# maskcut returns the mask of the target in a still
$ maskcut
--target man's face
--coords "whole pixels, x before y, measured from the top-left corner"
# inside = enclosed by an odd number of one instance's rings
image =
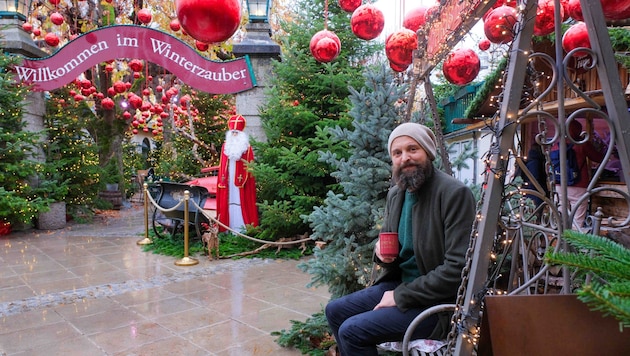
[[[392,141],[390,154],[393,162],[393,174],[395,182],[404,190],[414,191],[421,187],[424,182],[433,174],[433,168],[432,163],[426,152],[419,143],[409,136],[401,136],[396,138]]]

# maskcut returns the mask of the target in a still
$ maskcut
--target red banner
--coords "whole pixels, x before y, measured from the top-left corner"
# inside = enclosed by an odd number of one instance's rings
[[[68,43],[51,56],[43,59],[25,59],[21,65],[15,68],[19,82],[32,85],[34,90],[41,91],[56,89],[71,82],[87,69],[105,61],[120,58],[132,58],[143,59],[161,66],[176,76],[183,82],[198,90],[214,94],[222,94],[237,93],[253,88],[256,84],[251,65],[247,56],[235,60],[220,62],[210,60],[200,55],[192,48],[180,40],[164,32],[146,27],[131,25],[118,25],[101,28],[87,33]]]

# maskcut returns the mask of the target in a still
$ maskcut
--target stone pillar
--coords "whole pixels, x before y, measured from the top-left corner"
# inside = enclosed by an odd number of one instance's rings
[[[280,46],[271,39],[271,26],[267,23],[248,23],[246,27],[247,32],[245,37],[242,42],[234,44],[233,48],[233,52],[236,57],[240,57],[248,55],[253,69],[256,82],[256,86],[252,89],[236,94],[236,112],[246,118],[247,124],[245,131],[252,137],[258,141],[266,141],[266,136],[262,126],[259,114],[259,109],[266,101],[265,91],[270,85],[270,80],[273,74],[272,61],[279,60],[281,51]]]

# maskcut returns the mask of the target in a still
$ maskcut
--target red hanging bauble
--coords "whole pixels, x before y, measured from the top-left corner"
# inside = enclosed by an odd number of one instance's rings
[[[484,22],[484,32],[488,40],[496,44],[502,44],[510,42],[514,39],[514,26],[516,25],[518,18],[516,9],[512,7],[503,5],[492,10],[488,13]]]
[[[385,47],[386,55],[390,62],[394,63],[401,67],[403,66],[407,66],[413,62],[413,50],[417,49],[418,43],[418,39],[415,31],[413,31],[407,28],[403,28],[389,35],[386,40]]]
[[[137,95],[133,94],[128,99],[129,104],[135,109],[139,109],[142,105],[142,102],[143,104],[142,98]]]
[[[171,30],[175,32],[179,31],[181,27],[178,19],[174,19],[170,22],[169,26]]]
[[[63,15],[58,12],[55,12],[50,15],[50,19],[52,23],[56,25],[60,25],[64,22],[64,18]]]
[[[110,110],[114,108],[115,106],[115,102],[110,98],[103,98],[101,102],[101,104],[102,108],[106,110]]]
[[[33,25],[31,23],[27,22],[25,22],[22,26],[22,27],[25,32],[30,33],[33,29]]]
[[[560,0],[560,3],[562,7],[562,22],[566,21],[570,16],[569,17],[568,6],[569,0]]]
[[[50,4],[54,5],[58,5],[60,2],[60,0],[49,0]]]
[[[130,113],[127,111],[126,110],[123,114],[123,118],[126,120],[131,118],[132,117],[131,113]]]
[[[44,39],[47,44],[52,47],[56,47],[59,43],[60,41],[58,36],[54,33],[51,32],[46,34]]]
[[[630,18],[630,0],[601,0],[602,10],[605,18],[609,20],[621,20],[625,19]]]
[[[84,79],[80,81],[79,86],[84,89],[88,89],[88,88],[92,87],[92,83],[91,81],[87,79]]]
[[[507,6],[511,7],[516,8],[517,4],[517,0],[497,0],[493,6],[482,16],[483,21],[485,22],[487,17],[490,13],[493,10],[499,7],[503,6]]]
[[[391,69],[396,72],[401,72],[406,71],[409,66],[410,65],[399,65],[395,63],[390,61],[389,64]]]
[[[208,44],[197,40],[195,41],[195,45],[198,50],[203,52],[208,50],[209,46]]]
[[[566,9],[568,12],[570,17],[577,21],[582,21],[584,20],[581,7],[580,0],[569,0]]]
[[[483,51],[485,51],[489,49],[491,45],[491,42],[487,39],[482,39],[478,44],[478,48]]]
[[[152,19],[152,15],[150,10],[145,8],[143,8],[137,12],[137,17],[140,22],[144,24],[146,24],[150,23]]]
[[[338,3],[341,8],[345,11],[349,13],[351,13],[355,11],[362,4],[362,0],[338,0]]]
[[[407,12],[404,17],[403,22],[403,27],[416,32],[426,23],[427,14],[429,7],[425,6],[419,6]]]
[[[319,62],[325,63],[333,61],[339,54],[341,50],[341,43],[339,37],[333,32],[325,29],[316,33],[310,40],[309,47],[312,56]]]
[[[476,53],[471,49],[460,48],[455,50],[448,54],[443,64],[443,73],[445,77],[450,83],[461,86],[469,83],[475,79],[480,70],[480,60]]]
[[[124,82],[120,81],[116,81],[113,85],[113,87],[116,93],[122,93],[126,91],[126,86]]]
[[[384,16],[383,12],[371,4],[365,4],[356,9],[353,13],[351,19],[351,28],[353,33],[359,38],[366,40],[372,40],[380,35],[384,28]]]
[[[534,28],[534,35],[539,36],[545,36],[550,34],[554,32],[555,28],[555,12],[555,0],[539,0],[538,2],[535,21]],[[560,9],[561,17],[564,17],[563,10],[562,6]]]
[[[588,35],[588,31],[585,22],[578,22],[570,27],[565,33],[562,38],[562,47],[567,53],[576,48],[584,47],[585,48],[591,48],[590,40]],[[579,51],[575,52],[575,57],[581,57],[587,55],[588,53],[584,51]]]
[[[32,30],[33,35],[37,37],[41,35],[41,30],[38,28],[36,28]]]
[[[109,87],[107,90],[108,96],[115,96],[116,94],[116,92],[114,88],[113,87]]]
[[[143,64],[141,60],[137,59],[132,59],[128,64],[129,68],[133,71],[135,72],[139,72],[142,71],[143,67]]]
[[[177,17],[182,28],[191,36],[197,40],[206,43],[222,42],[230,38],[237,31],[241,18],[241,9],[239,0],[176,0],[176,9]]]

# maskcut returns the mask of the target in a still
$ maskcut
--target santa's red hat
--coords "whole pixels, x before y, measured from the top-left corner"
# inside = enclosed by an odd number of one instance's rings
[[[244,117],[240,115],[234,115],[229,118],[228,122],[228,126],[229,130],[235,130],[242,131],[244,130],[246,125],[246,121]]]

